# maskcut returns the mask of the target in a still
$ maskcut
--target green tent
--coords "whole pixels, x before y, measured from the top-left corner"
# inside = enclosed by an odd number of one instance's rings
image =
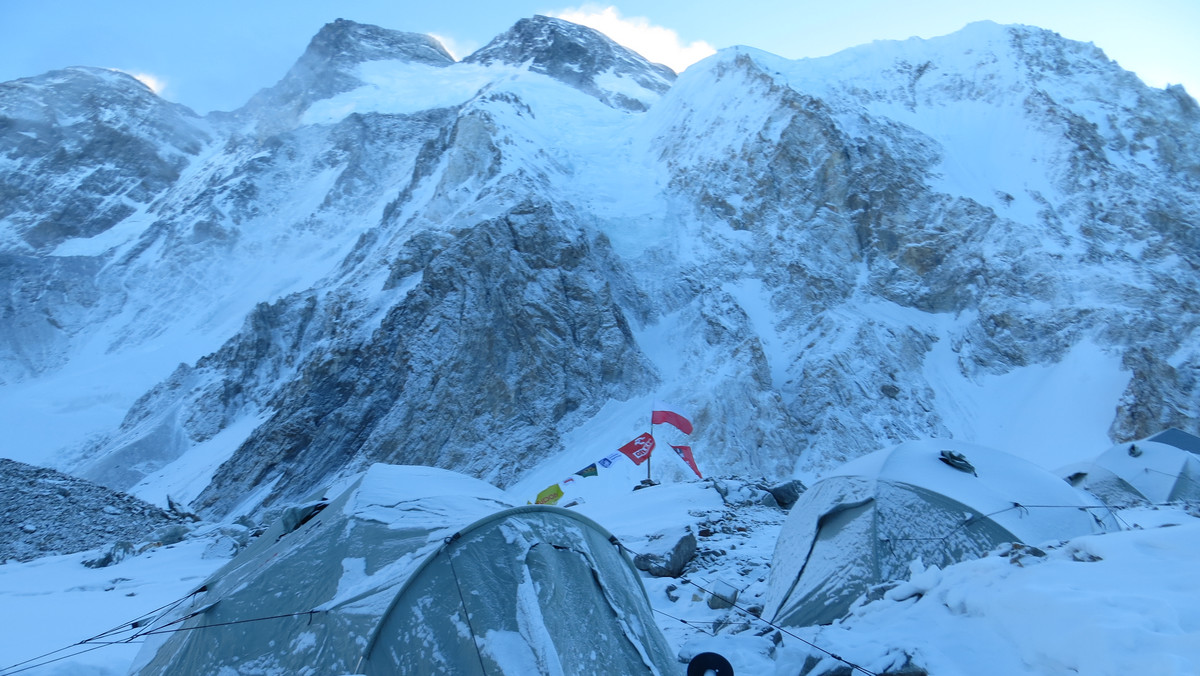
[[[435,468],[376,465],[338,499],[293,509],[205,583],[206,590],[175,611],[177,621],[163,640],[143,648],[133,672],[143,674],[490,674],[673,674],[679,667],[656,624],[637,572],[606,530],[571,510],[542,506],[508,507],[503,492],[480,481]]]
[[[868,455],[847,464],[818,481],[799,498],[782,527],[772,561],[764,617],[787,626],[825,625],[845,616],[856,601],[878,584],[907,578],[911,561],[940,566],[978,557],[1008,542],[1034,544],[1115,529],[1111,514],[1101,503],[1045,470],[1013,456],[984,447],[953,441],[916,441]]]

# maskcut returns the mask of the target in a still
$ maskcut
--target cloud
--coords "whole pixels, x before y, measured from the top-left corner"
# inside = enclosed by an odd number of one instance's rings
[[[456,61],[460,60],[465,56],[473,52],[477,49],[477,45],[471,42],[460,42],[451,37],[438,34],[431,33],[428,35],[442,44],[442,45]]]
[[[715,49],[708,42],[696,41],[684,46],[675,30],[651,24],[645,17],[623,17],[615,6],[600,7],[591,5],[586,5],[576,8],[570,8],[551,14],[551,16],[592,28],[603,33],[615,42],[636,52],[653,62],[664,64],[679,73],[692,64],[714,53]]]
[[[153,91],[157,95],[161,96],[167,85],[166,79],[147,73],[141,72],[121,71],[133,77],[141,82]]]

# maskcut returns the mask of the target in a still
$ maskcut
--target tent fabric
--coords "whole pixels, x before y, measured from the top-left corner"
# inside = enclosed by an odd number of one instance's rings
[[[1200,438],[1194,435],[1177,428],[1169,428],[1148,438],[1147,441],[1157,442],[1171,445],[1194,454],[1200,455]]]
[[[1095,495],[1107,504],[1120,507],[1146,503],[1159,504],[1182,501],[1200,501],[1200,456],[1186,450],[1175,444],[1154,441],[1157,437],[1113,446],[1095,459],[1073,482],[1079,487]]]
[[[913,560],[939,567],[982,555],[1009,541],[1037,544],[1116,528],[1111,515],[1100,502],[1035,465],[999,451],[955,441],[911,442],[865,456],[834,471],[802,494],[782,527],[773,557],[764,616],[784,626],[805,626],[830,623],[846,615],[855,601],[876,584],[905,577]],[[971,470],[956,468],[943,459],[959,453]]]
[[[336,500],[305,505],[287,514],[205,583],[207,590],[174,612],[178,618],[202,610],[141,651],[133,673],[289,674],[593,674],[598,663],[612,666],[616,673],[668,674],[674,669],[674,657],[658,629],[636,570],[600,525],[570,510],[543,506],[510,507],[501,490],[471,478],[435,468],[376,465]]]

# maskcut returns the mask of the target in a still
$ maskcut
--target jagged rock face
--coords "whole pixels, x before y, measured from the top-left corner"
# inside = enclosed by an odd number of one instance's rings
[[[1200,417],[1200,402],[1195,395],[1200,389],[1200,357],[1193,346],[1172,355],[1175,359],[1165,359],[1152,347],[1139,347],[1125,352],[1123,366],[1132,373],[1130,383],[1119,403],[1110,433],[1114,439],[1125,440],[1142,439],[1172,427],[1193,426]]]
[[[541,16],[519,21],[514,27],[465,59],[466,63],[527,65],[532,72],[543,73],[600,99],[613,107],[636,111],[646,110],[649,100],[618,91],[610,91],[597,79],[605,77],[628,79],[650,93],[660,94],[668,90],[676,74],[665,66],[650,63],[638,55],[617,45],[597,31],[557,19]]]
[[[207,124],[186,108],[161,100],[141,83],[125,73],[94,68],[72,68],[0,84],[0,222],[4,223],[0,259],[0,343],[0,383],[19,380],[62,365],[73,336],[109,315],[122,292],[95,279],[104,263],[84,256],[58,257],[49,255],[64,241],[74,238],[92,238],[145,210],[178,180],[181,172],[211,139]]]
[[[846,65],[842,77],[830,77],[819,62],[786,62],[752,51],[729,53],[688,71],[653,114],[671,120],[655,140],[671,170],[671,187],[690,195],[700,218],[745,231],[755,244],[734,250],[737,275],[750,265],[769,291],[779,329],[806,336],[791,362],[773,366],[777,386],[808,447],[838,448],[813,468],[841,461],[888,441],[949,434],[923,370],[934,343],[949,340],[963,376],[971,379],[1056,362],[1085,339],[1126,354],[1126,368],[1155,374],[1132,380],[1111,433],[1121,439],[1144,437],[1168,422],[1191,418],[1194,407],[1181,402],[1195,399],[1194,373],[1151,366],[1138,351],[1184,358],[1197,327],[1195,296],[1179,284],[1196,284],[1195,174],[1168,150],[1196,143],[1194,101],[1138,85],[1092,46],[1068,43],[1046,30],[980,25],[964,59],[952,50],[962,44],[896,44],[894,59],[862,68],[858,53],[829,57]],[[1035,137],[1021,192],[1001,190],[1021,175],[996,169],[992,195],[945,185],[961,155],[952,131],[974,115],[994,123],[1017,150],[976,159],[976,163],[1013,159]],[[949,334],[852,309],[869,299],[958,318]],[[690,144],[697,137],[729,141]],[[1002,120],[990,106],[1009,111]]]
[[[707,472],[806,479],[843,460],[904,440],[961,433],[961,406],[946,396],[948,378],[965,387],[1058,364],[1084,344],[1094,345],[1132,376],[1122,397],[1113,396],[1112,439],[1141,438],[1169,425],[1196,432],[1200,325],[1195,289],[1200,288],[1200,112],[1181,89],[1150,90],[1091,48],[1036,29],[981,24],[944,39],[878,44],[826,59],[792,62],[746,48],[728,50],[674,77],[586,28],[540,17],[524,21],[458,65],[425,38],[340,21],[324,28],[291,73],[237,114],[209,118],[214,139],[154,200],[153,222],[108,253],[38,259],[10,226],[6,263],[3,358],[26,374],[72,366],[66,346],[96,330],[115,352],[181,335],[214,306],[239,319],[205,351],[179,353],[182,364],[130,406],[122,423],[72,449],[86,477],[128,489],[204,455],[213,479],[192,504],[210,516],[277,505],[375,461],[439,465],[508,485],[561,449],[562,434],[595,425],[605,404],[650,396],[688,405]],[[395,61],[406,78],[437,67],[439,81],[464,94],[422,111],[391,102],[305,125],[305,107],[363,85],[360,65]]]
[[[521,464],[534,463],[562,447],[553,430],[593,415],[601,402],[645,391],[653,382],[653,367],[639,354],[623,312],[614,304],[600,256],[582,234],[565,225],[551,208],[526,205],[462,233],[425,263],[404,299],[390,310],[368,340],[312,355],[270,404],[279,412],[258,429],[221,469],[198,502],[201,508],[222,512],[233,506],[245,489],[275,481],[277,496],[294,497],[311,487],[312,477],[330,475],[347,466],[378,462],[442,466],[465,471],[502,485],[521,475]]]
[[[6,221],[7,248],[46,253],[67,238],[96,236],[148,204],[178,179],[181,170],[209,139],[201,120],[184,107],[165,102],[132,77],[119,72],[90,68],[72,68],[0,84],[0,218]]]

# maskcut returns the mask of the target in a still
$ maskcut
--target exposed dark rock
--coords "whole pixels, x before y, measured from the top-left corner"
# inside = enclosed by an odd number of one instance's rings
[[[463,62],[485,64],[497,62],[518,65],[527,64],[532,71],[546,74],[597,98],[611,106],[631,110],[646,110],[649,102],[632,97],[624,92],[605,90],[597,81],[597,76],[607,73],[630,80],[651,94],[660,94],[668,90],[676,74],[664,65],[652,64],[639,55],[618,45],[598,31],[561,20],[542,16],[519,20],[511,29],[466,58]]]
[[[626,397],[651,385],[653,372],[639,352],[622,311],[614,303],[603,264],[591,253],[591,245],[546,206],[526,204],[469,231],[428,261],[420,281],[386,316],[365,342],[313,355],[298,365],[297,375],[271,402],[277,413],[254,433],[222,468],[197,503],[202,509],[220,511],[237,502],[237,493],[278,476],[275,496],[304,494],[320,480],[353,461],[432,465],[467,471],[503,485],[556,449],[560,442],[547,432],[561,423],[595,411],[610,397]],[[505,463],[495,462],[496,448],[505,448]]]
[[[800,480],[793,480],[771,486],[766,489],[774,498],[779,507],[783,509],[790,509],[806,489],[805,485]]]

